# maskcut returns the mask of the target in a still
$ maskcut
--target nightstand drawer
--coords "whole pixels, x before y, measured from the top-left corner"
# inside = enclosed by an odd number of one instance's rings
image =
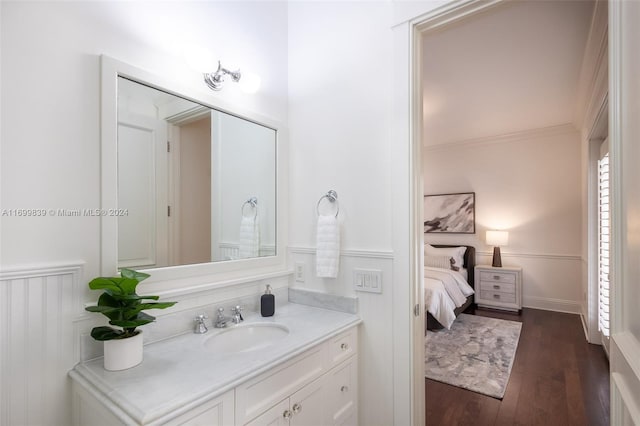
[[[483,291],[509,293],[516,293],[516,287],[515,283],[492,282],[480,281],[480,290]]]
[[[480,276],[480,280],[489,282],[506,283],[515,284],[516,279],[516,275],[514,273],[498,272],[493,271],[491,272],[485,271],[481,271]]]
[[[495,291],[486,291],[480,290],[480,299],[488,301],[500,302],[505,303],[516,303],[516,297],[515,293],[507,293]]]

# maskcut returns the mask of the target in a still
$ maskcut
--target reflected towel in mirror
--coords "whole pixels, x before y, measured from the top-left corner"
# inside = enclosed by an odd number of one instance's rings
[[[338,276],[340,248],[340,233],[338,219],[334,216],[322,216],[318,216],[317,229],[316,271],[318,277],[323,277],[334,278]]]
[[[238,258],[251,258],[259,256],[260,236],[259,222],[257,217],[249,217],[243,216],[241,220],[239,239],[239,251]]]

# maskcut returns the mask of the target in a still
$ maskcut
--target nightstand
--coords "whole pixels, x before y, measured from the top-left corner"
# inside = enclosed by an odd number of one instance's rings
[[[518,267],[493,267],[489,265],[479,265],[475,267],[475,303],[481,307],[506,310],[519,312],[522,308],[522,268]]]

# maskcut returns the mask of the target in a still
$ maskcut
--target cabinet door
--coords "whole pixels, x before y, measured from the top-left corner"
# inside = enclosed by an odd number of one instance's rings
[[[269,409],[245,425],[246,426],[289,426],[289,420],[291,416],[291,412],[289,409],[289,399],[287,398]]]
[[[325,424],[330,425],[357,425],[357,357],[352,357],[351,359],[341,364],[333,369],[326,375],[327,379],[325,386],[325,399],[327,402],[327,409],[325,417]]]
[[[326,381],[325,377],[323,376],[301,389],[290,397],[290,407],[292,414],[290,426],[317,426],[323,424],[326,416],[326,400],[324,390],[324,385]]]

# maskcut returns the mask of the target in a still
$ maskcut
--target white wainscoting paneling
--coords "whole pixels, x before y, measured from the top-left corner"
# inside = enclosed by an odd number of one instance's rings
[[[640,341],[631,333],[627,331],[610,336],[611,337],[611,377],[612,424],[621,425],[640,425],[640,360],[637,355],[640,351]]]
[[[79,361],[79,347],[73,320],[82,310],[80,284],[82,277],[82,262],[44,267],[39,266],[0,272],[0,379],[1,383],[0,400],[0,425],[70,425],[70,384],[66,373]]]
[[[503,266],[519,266],[523,268],[523,307],[578,314],[582,314],[581,276],[582,262],[581,256],[549,253],[501,253]],[[476,251],[476,264],[491,264],[492,258],[492,252]]]

